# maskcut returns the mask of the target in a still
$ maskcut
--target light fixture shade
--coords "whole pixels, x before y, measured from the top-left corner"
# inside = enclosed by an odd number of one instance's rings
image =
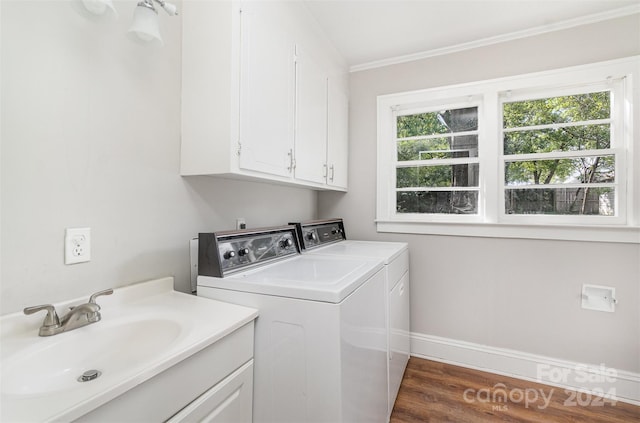
[[[118,14],[113,4],[113,0],[82,0],[82,2],[87,11],[95,15],[102,15],[109,11],[117,18]]]
[[[134,13],[133,22],[128,32],[134,32],[141,40],[148,41],[158,40],[162,45],[163,43],[159,30],[158,17],[156,11],[148,7],[138,5],[135,9]]]

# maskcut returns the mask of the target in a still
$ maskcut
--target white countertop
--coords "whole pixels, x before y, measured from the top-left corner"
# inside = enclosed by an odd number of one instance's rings
[[[0,418],[1,422],[73,420],[109,401],[210,345],[256,318],[258,310],[173,291],[173,278],[164,278],[115,289],[113,295],[98,297],[97,302],[101,307],[102,321],[69,332],[47,337],[38,337],[38,330],[44,318],[44,312],[29,316],[19,312],[0,317],[0,341],[1,345],[0,382],[2,393],[0,400]],[[107,368],[115,366],[113,360],[120,360],[113,371],[104,370],[101,377],[87,383],[76,382],[77,374],[62,375],[66,363],[60,364],[55,381],[64,380],[64,386],[47,386],[50,381],[26,380],[24,390],[20,385],[20,375],[15,370],[18,366],[11,364],[21,361],[23,365],[30,355],[40,356],[48,348],[56,348],[65,343],[83,345],[106,334],[133,327],[142,327],[149,331],[171,331],[169,342],[138,361],[123,356],[114,359],[125,345],[113,346],[115,351],[88,357],[83,356],[83,348],[75,348],[71,351],[69,360],[73,367],[75,359]],[[88,296],[55,305],[61,317],[69,305],[76,305],[88,301]],[[136,339],[134,330],[131,345],[145,342],[144,338]],[[154,344],[147,344],[147,353]],[[70,368],[69,373],[78,371]],[[33,362],[35,369],[39,363]]]

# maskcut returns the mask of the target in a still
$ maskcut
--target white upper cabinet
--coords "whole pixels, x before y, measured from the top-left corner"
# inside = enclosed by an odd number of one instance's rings
[[[347,68],[345,62],[331,45],[301,2],[243,2],[210,0],[184,2],[182,8],[183,29],[182,52],[182,130],[181,175],[215,175],[305,186],[318,189],[346,190],[347,136]]]
[[[327,121],[327,85],[328,77],[327,72],[321,64],[313,58],[309,51],[300,45],[296,45],[296,81],[297,85],[296,110],[295,156],[296,163],[295,178],[302,181],[307,181],[322,184],[326,182]]]
[[[330,78],[328,86],[328,131],[327,154],[327,177],[326,181],[328,185],[340,189],[347,190],[348,154],[348,98],[338,82]]]
[[[247,8],[241,11],[241,25],[240,96],[239,165],[241,169],[256,171],[286,177],[292,176],[293,163],[294,129],[293,125],[294,119],[295,68],[294,63],[295,45],[291,36],[276,17]]]

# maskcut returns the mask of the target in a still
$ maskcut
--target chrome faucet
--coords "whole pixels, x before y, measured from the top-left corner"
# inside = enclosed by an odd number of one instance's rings
[[[95,323],[101,320],[100,307],[96,302],[97,297],[103,295],[109,295],[113,294],[113,289],[108,289],[92,294],[88,302],[72,307],[60,320],[54,306],[49,304],[24,308],[23,312],[28,315],[41,311],[46,310],[47,314],[39,331],[39,336],[50,336],[75,329],[90,324]]]

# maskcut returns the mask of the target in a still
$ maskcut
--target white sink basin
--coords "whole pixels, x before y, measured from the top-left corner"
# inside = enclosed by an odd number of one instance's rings
[[[45,338],[3,362],[2,385],[2,394],[19,395],[48,394],[52,392],[86,388],[85,384],[97,382],[97,379],[79,383],[78,378],[87,370],[97,370],[101,372],[100,377],[109,376],[116,377],[129,370],[151,360],[165,351],[178,340],[184,329],[178,322],[167,320],[143,320],[130,322],[124,321],[114,325],[107,322],[99,322],[83,331],[77,330]]]
[[[185,294],[173,291],[173,278],[165,278],[116,289],[112,295],[97,298],[103,320],[68,332],[46,337],[37,336],[44,317],[42,313],[29,316],[19,313],[0,316],[0,378],[1,394],[0,421],[12,422],[25,421],[69,421],[74,420],[128,391],[214,343],[257,317],[257,310]],[[55,305],[60,314],[70,306],[87,301],[87,296]],[[100,377],[81,383],[77,380],[87,370],[99,370]]]

